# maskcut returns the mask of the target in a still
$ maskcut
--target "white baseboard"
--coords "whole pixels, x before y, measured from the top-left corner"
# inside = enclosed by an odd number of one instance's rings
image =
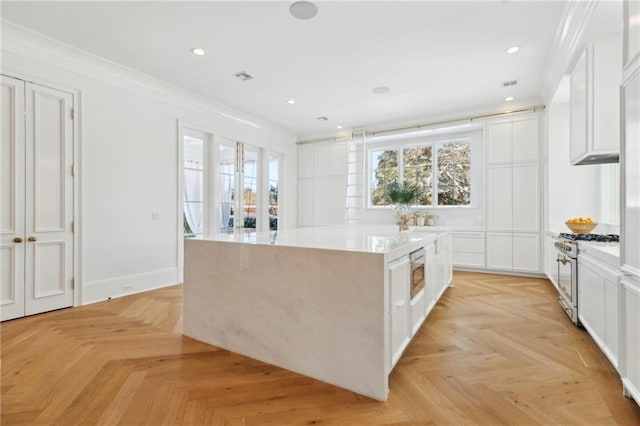
[[[176,284],[178,283],[178,267],[174,267],[137,274],[126,275],[107,279],[88,282],[84,283],[82,290],[81,304],[84,305],[137,293],[143,292]]]

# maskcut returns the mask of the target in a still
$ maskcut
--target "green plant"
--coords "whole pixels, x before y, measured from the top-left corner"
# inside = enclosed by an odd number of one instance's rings
[[[400,183],[396,180],[393,180],[387,185],[386,190],[386,195],[390,202],[394,204],[409,204],[413,202],[420,194],[420,188],[416,185],[405,183]]]

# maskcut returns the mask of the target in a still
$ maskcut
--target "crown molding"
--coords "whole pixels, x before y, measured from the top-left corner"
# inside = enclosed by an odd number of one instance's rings
[[[295,132],[225,105],[214,100],[191,92],[151,76],[71,46],[1,18],[0,25],[2,32],[1,43],[2,55],[9,53],[54,67],[139,94],[151,97],[155,100],[199,113],[216,115],[262,132],[277,131],[295,138]],[[3,59],[2,64],[2,73],[18,74],[22,77],[28,77],[23,70],[14,68]]]
[[[547,58],[547,62],[543,73],[541,77],[541,93],[545,104],[550,104],[555,91],[562,78],[567,72],[570,66],[574,61],[586,26],[598,3],[598,0],[585,0],[583,1],[569,1],[566,5],[555,35],[552,45],[553,46]]]

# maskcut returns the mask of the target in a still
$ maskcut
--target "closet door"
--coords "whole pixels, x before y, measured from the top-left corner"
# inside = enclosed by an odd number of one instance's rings
[[[68,93],[2,76],[1,112],[2,120],[0,171],[2,181],[0,197],[2,242],[0,247],[1,319],[6,320],[72,306],[73,299],[73,175],[71,171],[73,155],[73,126],[72,118],[73,96]]]
[[[73,305],[73,178],[72,174],[73,144],[72,108],[74,99],[71,94],[26,82],[26,164],[25,243],[25,316]]]
[[[2,76],[0,109],[1,113],[0,181],[0,206],[1,210],[0,223],[1,242],[0,247],[0,279],[1,297],[0,301],[1,321],[24,316],[25,309],[24,298],[24,287],[25,249],[26,245],[24,233],[25,178],[24,109],[24,82],[14,79]]]

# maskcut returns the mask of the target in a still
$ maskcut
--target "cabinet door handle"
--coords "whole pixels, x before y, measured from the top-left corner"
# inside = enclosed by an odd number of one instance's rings
[[[400,300],[396,302],[396,308],[402,307],[405,303],[405,301],[404,300]]]
[[[28,239],[29,242],[35,242],[37,241],[37,237],[35,236],[29,236]]]
[[[14,243],[22,243],[23,241],[24,240],[20,237],[15,237],[13,240]]]

